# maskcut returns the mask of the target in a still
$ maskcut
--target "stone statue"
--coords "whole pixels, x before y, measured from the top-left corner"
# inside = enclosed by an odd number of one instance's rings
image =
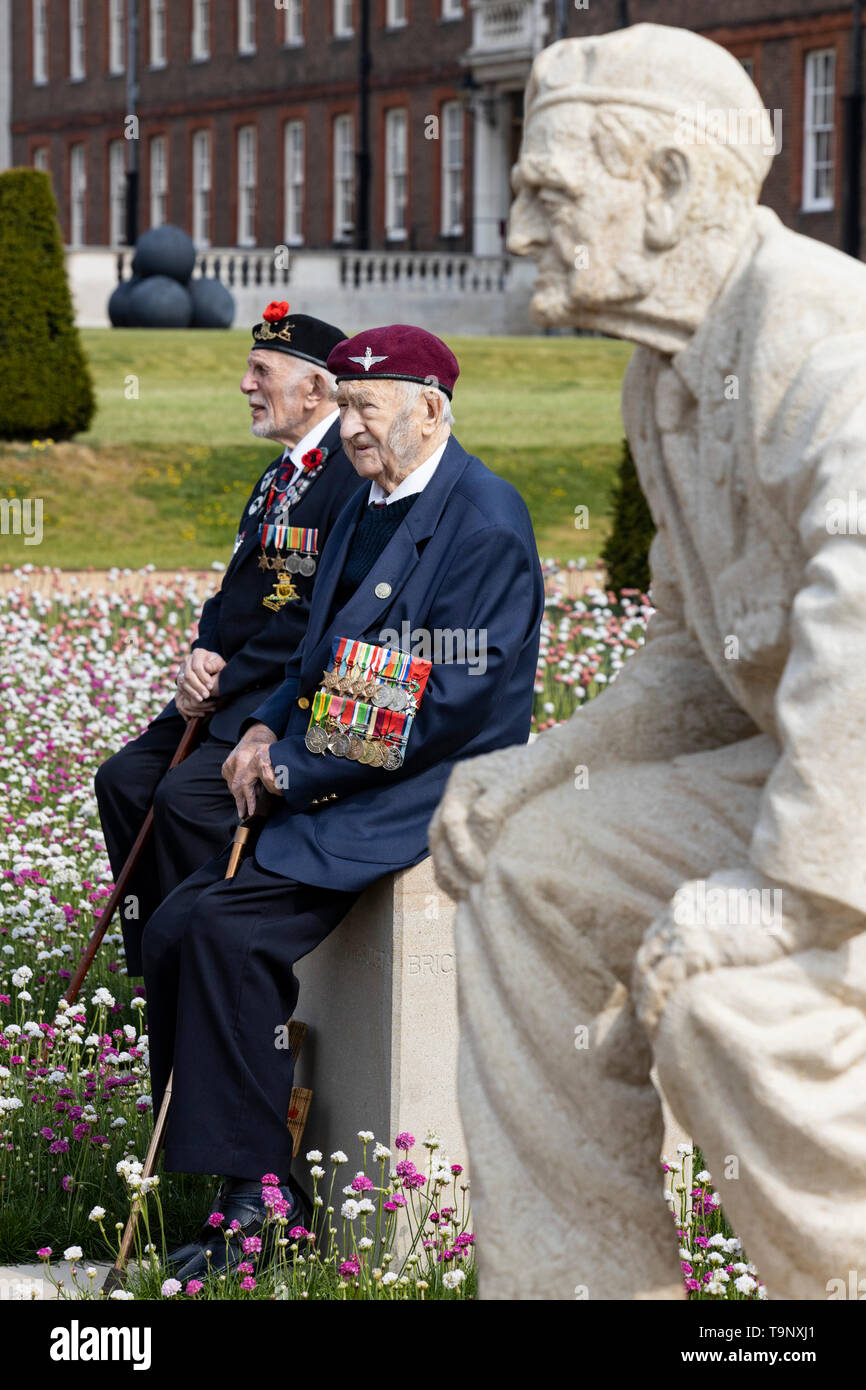
[[[508,247],[539,262],[533,309],[542,324],[578,324],[637,342],[621,395],[625,427],[657,529],[651,553],[653,607],[646,643],[603,694],[536,742],[463,763],[454,772],[430,834],[438,883],[460,901],[456,923],[460,1014],[460,1100],[470,1150],[482,1296],[487,1299],[682,1298],[676,1236],[660,1185],[661,1109],[649,1075],[653,1062],[674,1115],[702,1148],[727,1213],[772,1297],[821,1299],[863,1265],[866,1240],[866,266],[785,228],[757,199],[773,155],[773,136],[754,84],[730,53],[691,32],[644,24],[603,36],[555,43],[537,57],[529,82]]]

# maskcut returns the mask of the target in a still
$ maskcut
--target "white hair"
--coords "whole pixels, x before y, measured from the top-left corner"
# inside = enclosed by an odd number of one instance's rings
[[[451,401],[446,392],[432,381],[427,382],[403,381],[392,378],[395,387],[399,388],[398,395],[402,396],[403,410],[410,410],[425,391],[432,390],[442,399],[442,410],[441,423],[450,427],[454,425],[454,418]]]

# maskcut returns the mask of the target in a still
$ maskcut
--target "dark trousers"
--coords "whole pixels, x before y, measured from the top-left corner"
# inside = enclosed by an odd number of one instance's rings
[[[153,1103],[157,1114],[171,1066],[174,1070],[165,1155],[167,1170],[217,1174],[258,1180],[268,1171],[287,1181],[293,1144],[286,1124],[293,1081],[293,1057],[279,1032],[294,1013],[299,987],[292,967],[339,924],[359,895],[303,885],[260,868],[252,856],[244,860],[233,880],[225,880],[229,848],[182,883],[155,912],[143,931],[143,963],[148,1005]]]
[[[114,878],[118,877],[151,805],[154,810],[154,828],[120,908],[129,975],[141,975],[141,935],[146,922],[166,896],[200,866],[219,853],[231,839],[238,821],[234,801],[220,770],[234,744],[208,736],[184,762],[169,772],[168,768],[186,725],[179,715],[152,723],[143,733],[100,766],[94,782],[101,823]]]

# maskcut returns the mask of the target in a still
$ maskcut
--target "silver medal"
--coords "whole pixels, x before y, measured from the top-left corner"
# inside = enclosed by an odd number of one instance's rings
[[[305,555],[300,559],[299,566],[299,572],[305,576],[309,576],[313,574],[316,568],[316,559],[310,555]]]

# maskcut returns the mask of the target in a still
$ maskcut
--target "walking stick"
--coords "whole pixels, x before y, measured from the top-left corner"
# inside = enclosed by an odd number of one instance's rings
[[[134,1197],[130,1214],[123,1236],[117,1260],[102,1284],[102,1292],[106,1296],[121,1286],[132,1247],[140,1210],[140,1200]],[[141,1179],[153,1177],[165,1137],[172,1089],[173,1069],[169,1076],[142,1168]],[[224,879],[234,878],[256,823],[264,819],[260,814],[243,819],[236,829]],[[294,1088],[287,1123],[293,1137],[293,1153],[297,1152],[312,1093],[302,1088]],[[289,1021],[289,1045],[296,1059],[306,1032],[306,1024]]]
[[[137,866],[153,828],[153,807],[148,812],[107,903],[98,921],[72,980],[64,995],[67,1004],[72,1004],[76,999],[110,922],[125,892],[128,883]],[[193,717],[188,722],[169,766],[169,771],[185,760],[193,748],[203,721],[201,717]]]

